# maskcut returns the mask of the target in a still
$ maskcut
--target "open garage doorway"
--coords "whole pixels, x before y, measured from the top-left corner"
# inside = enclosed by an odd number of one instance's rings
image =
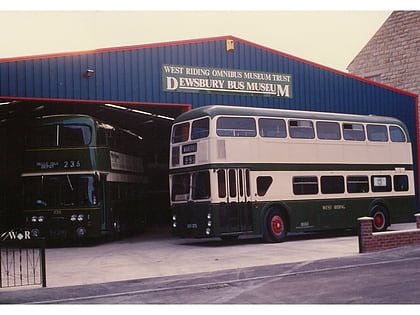
[[[114,102],[110,103],[104,102],[24,100],[15,100],[13,101],[3,101],[0,107],[0,144],[2,149],[0,155],[0,203],[0,214],[1,230],[13,228],[20,225],[23,219],[21,201],[22,194],[21,189],[21,175],[23,171],[23,155],[25,140],[25,129],[38,117],[63,114],[83,114],[92,116],[112,126],[120,128],[139,136],[144,143],[145,157],[143,162],[145,171],[149,180],[148,184],[149,196],[146,208],[147,216],[146,227],[170,224],[169,192],[168,187],[168,168],[170,131],[173,121],[177,116],[191,108],[189,104],[153,104]]]

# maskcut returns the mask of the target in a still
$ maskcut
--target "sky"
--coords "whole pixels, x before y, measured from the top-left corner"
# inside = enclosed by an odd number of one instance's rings
[[[76,0],[72,1],[72,6],[57,6],[57,0],[45,5],[49,0],[27,1],[15,0],[12,5],[0,7],[0,26],[2,42],[0,50],[0,58],[8,58],[46,54],[92,50],[102,48],[136,45],[230,35],[335,69],[345,71],[348,65],[390,15],[393,9],[385,6],[363,10],[357,7],[344,8],[332,6],[321,6],[322,1],[317,1],[318,7],[307,5],[299,8],[286,6],[286,10],[276,1],[259,0],[260,5],[247,5],[245,1],[212,0],[212,6],[196,6],[201,1],[172,1],[156,0],[150,5],[135,6],[131,1],[127,6],[125,0],[109,2],[105,0],[95,3],[88,0],[82,5]],[[218,7],[216,3],[225,3]],[[241,3],[240,10],[237,3]]]

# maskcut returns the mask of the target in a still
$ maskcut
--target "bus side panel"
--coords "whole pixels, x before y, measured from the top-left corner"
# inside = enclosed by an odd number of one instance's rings
[[[385,205],[389,215],[391,224],[414,222],[415,200],[413,196],[400,196],[398,197],[374,198],[370,197],[366,198],[309,200],[305,201],[288,202],[287,204],[290,209],[289,218],[290,216],[290,232],[296,232],[341,229],[345,229],[350,228],[355,230],[358,226],[358,218],[369,215],[369,212],[373,205],[379,203]]]
[[[391,198],[387,199],[387,207],[389,212],[390,218],[390,223],[393,224],[402,223],[415,222],[415,196],[403,196],[399,197]]]

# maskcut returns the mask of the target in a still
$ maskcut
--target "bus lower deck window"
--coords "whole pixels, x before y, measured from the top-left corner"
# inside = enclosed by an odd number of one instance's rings
[[[372,191],[375,192],[389,192],[392,190],[391,181],[391,176],[387,175],[376,175],[371,177],[371,181]]]
[[[270,176],[261,176],[257,177],[257,194],[260,196],[264,196],[268,190],[271,185],[273,181],[272,177]]]
[[[184,201],[188,200],[189,196],[190,188],[190,174],[181,174],[177,175],[174,175],[172,179],[172,200],[175,201]]]
[[[344,193],[344,177],[342,176],[321,176],[321,191],[323,194],[327,194]]]
[[[350,193],[365,193],[369,192],[369,183],[368,176],[348,176],[347,179],[347,191]]]
[[[210,180],[209,171],[202,171],[193,174],[192,183],[192,199],[194,200],[207,199],[210,197]]]
[[[303,176],[299,177],[293,177],[293,193],[296,195],[314,194],[318,194],[318,180],[316,176]]]
[[[408,191],[409,189],[408,176],[406,175],[394,175],[393,179],[394,183],[394,190],[397,191]]]
[[[217,171],[218,183],[218,192],[219,198],[225,198],[226,196],[226,181],[225,170],[219,170]]]

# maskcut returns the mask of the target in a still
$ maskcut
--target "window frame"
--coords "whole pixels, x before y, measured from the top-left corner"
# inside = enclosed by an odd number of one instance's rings
[[[344,140],[349,141],[366,141],[366,130],[365,126],[361,123],[343,122],[342,125],[342,135]],[[345,127],[351,125],[352,127],[356,126],[361,127],[361,131],[353,128],[349,129]],[[354,135],[360,134],[358,135],[363,134],[363,138],[350,136],[352,134],[356,134]]]
[[[287,124],[285,119],[279,118],[267,118],[263,117],[258,119],[258,127],[259,133],[262,138],[276,138],[278,139],[287,138]],[[273,124],[270,127],[274,126],[274,122],[276,122],[281,123],[276,126],[280,128],[277,131],[273,129],[269,129],[268,123],[269,121]]]
[[[312,176],[308,175],[310,176],[296,176],[292,177],[292,181],[293,191],[294,195],[315,195],[319,194],[319,184],[318,177],[316,176]],[[306,190],[305,188],[311,186],[312,188],[311,190],[309,189]]]
[[[345,183],[344,176],[340,175],[324,175],[320,177],[321,194],[344,194],[345,192]]]
[[[315,130],[314,125],[312,120],[302,119],[289,119],[288,122],[288,131],[290,138],[295,139],[315,139]],[[308,126],[300,126],[300,123],[308,123]],[[292,127],[292,123],[297,123],[297,125]]]
[[[340,123],[335,121],[316,121],[316,128],[317,138],[321,140],[341,140],[342,137],[341,132]],[[323,125],[330,125],[330,126],[334,125],[336,126],[336,130],[334,130],[339,132],[337,133],[335,133],[335,137],[327,136],[322,136],[321,138],[320,134],[327,134],[326,132],[320,132],[320,126],[322,126]],[[332,134],[333,133],[328,133],[328,134]]]
[[[216,135],[220,137],[257,137],[257,129],[256,122],[255,118],[251,117],[247,117],[225,116],[221,116],[216,119]],[[239,124],[237,126],[228,124],[225,126],[221,126],[218,124],[223,124],[229,120],[231,121],[235,121]],[[248,121],[253,123],[247,126],[240,126]]]
[[[388,142],[389,139],[388,130],[387,126],[382,124],[367,124],[366,129],[367,137],[369,141],[374,142]],[[385,136],[384,138],[375,138],[378,136],[376,135]],[[385,132],[379,132],[379,129],[383,129],[381,130]]]
[[[209,117],[205,117],[203,118],[197,119],[191,122],[191,140],[194,140],[206,138],[209,136],[210,128],[210,119]],[[205,127],[207,128],[203,128],[203,126],[198,127],[197,124],[204,122],[205,120],[207,124]],[[195,132],[196,129],[200,129],[200,131]]]

